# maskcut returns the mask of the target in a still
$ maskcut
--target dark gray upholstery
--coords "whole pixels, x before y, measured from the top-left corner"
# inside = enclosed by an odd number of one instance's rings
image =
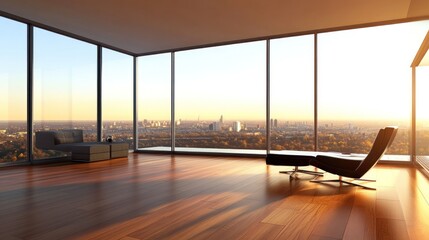
[[[81,142],[79,143],[61,144],[56,146],[57,151],[58,150],[65,151],[74,153],[85,154],[91,154],[109,152],[111,148],[107,145],[102,144],[94,142]]]
[[[111,143],[105,142],[83,142],[83,131],[79,129],[74,129],[70,130],[44,131],[36,132],[36,147],[43,150],[53,150],[66,152],[70,152],[72,160],[79,161],[93,161],[106,160],[111,158],[124,157],[128,157],[128,143],[115,142]]]
[[[83,131],[81,130],[62,130],[60,131],[55,131],[55,135],[54,140],[55,144],[62,144],[75,143],[79,143],[83,142]]]
[[[127,157],[128,155],[129,146],[128,143],[122,142],[103,142],[102,144],[108,145],[110,148],[110,158],[114,158]]]
[[[51,150],[70,151],[68,150],[55,149],[60,145],[62,144],[77,143],[82,143],[83,141],[83,131],[78,129],[74,129],[72,130],[68,130],[46,131],[40,131],[35,133],[36,137],[36,147],[43,150]]]
[[[35,133],[35,140],[36,138],[35,144],[38,149],[47,150],[53,150],[51,149],[55,148],[55,132],[53,131],[40,131]]]
[[[128,151],[129,147],[128,143],[122,142],[112,142],[108,143],[103,143],[106,144],[110,145],[111,151],[120,151],[124,150]]]
[[[104,160],[110,159],[110,153],[108,152],[104,152],[104,153],[86,154],[72,153],[72,160],[75,161],[79,161],[88,162]]]
[[[111,151],[110,154],[110,158],[118,158],[127,157],[128,155],[128,150],[122,150],[118,151]]]

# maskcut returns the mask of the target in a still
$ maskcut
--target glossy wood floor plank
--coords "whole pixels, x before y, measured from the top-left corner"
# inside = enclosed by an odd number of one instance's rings
[[[369,240],[376,239],[376,228],[374,228],[376,221],[375,204],[377,193],[380,190],[374,191],[369,191],[365,189],[356,189],[354,201],[352,211],[350,214],[349,220],[344,234],[343,239],[358,240]]]
[[[245,231],[243,236],[238,239],[243,240],[257,240],[274,239],[280,232],[283,228],[283,226],[275,225],[271,224],[267,224],[259,222],[252,225]]]
[[[143,154],[130,154],[129,158],[89,163],[67,163],[33,166],[8,167],[0,169],[0,239],[121,239],[126,240],[149,239],[361,239],[429,239],[429,181],[423,174],[408,165],[380,165],[370,171],[365,177],[378,179],[376,183],[370,183],[378,189],[373,191],[345,185],[311,183],[312,176],[300,174],[297,179],[290,179],[288,175],[279,174],[278,170],[287,170],[291,167],[266,166],[264,159],[223,157],[179,156]],[[325,178],[338,178],[334,175],[326,174]]]

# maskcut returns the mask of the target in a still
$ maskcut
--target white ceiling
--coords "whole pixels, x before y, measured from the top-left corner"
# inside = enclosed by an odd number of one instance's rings
[[[355,25],[414,20],[421,18],[429,18],[429,0],[423,0],[97,0],[0,0],[0,10],[3,15],[23,18],[34,23],[40,24],[72,34],[102,45],[112,47],[134,55],[166,51],[174,49],[182,49],[239,41],[245,39],[255,39],[273,36],[315,32],[339,28],[347,28]]]

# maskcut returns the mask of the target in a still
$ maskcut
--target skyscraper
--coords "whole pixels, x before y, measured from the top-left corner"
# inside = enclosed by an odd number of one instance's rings
[[[221,129],[218,122],[214,122],[210,124],[209,125],[209,130],[214,131],[220,131]]]
[[[237,121],[233,122],[233,131],[236,132],[240,132],[241,130],[241,125],[240,121]]]

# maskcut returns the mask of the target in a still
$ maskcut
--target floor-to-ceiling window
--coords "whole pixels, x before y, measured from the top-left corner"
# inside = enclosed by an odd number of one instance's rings
[[[147,150],[155,150],[170,151],[172,142],[171,129],[171,53],[139,57],[137,61],[137,75],[138,97],[137,102],[138,110],[138,147]]]
[[[0,163],[21,161],[27,159],[27,144],[26,140],[27,132],[27,124],[26,120],[27,114],[26,104],[27,98],[27,25],[1,17],[0,18]]]
[[[175,56],[175,103],[176,137],[175,147],[177,151],[245,152],[265,153],[266,145],[266,58],[266,41],[244,43],[177,52]]]
[[[102,139],[104,139],[108,136],[111,136],[115,142],[128,142],[130,149],[133,149],[133,57],[128,55],[104,48],[102,50],[102,131]]]
[[[271,133],[270,136],[271,152],[278,150],[289,150],[314,151],[314,35],[306,35],[304,36],[292,37],[273,40],[270,43],[270,122]]]
[[[399,131],[391,147],[387,153],[394,156],[391,160],[409,160],[409,151],[411,114],[411,73],[410,64],[427,30],[428,22],[407,23],[318,34],[318,106],[319,118],[318,137],[319,151],[333,151],[357,153],[368,153],[378,129],[388,125],[399,125]]]
[[[429,170],[429,93],[428,95],[429,87],[429,66],[421,66],[416,68],[416,159]]]
[[[138,74],[138,149],[171,151],[172,133],[171,113],[175,112],[175,151],[215,152],[266,153],[266,124],[270,124],[270,150],[314,150],[314,112],[318,112],[318,150],[358,153],[368,153],[378,129],[388,125],[398,125],[400,129],[386,159],[397,160],[409,160],[410,147],[411,97],[411,74],[410,63],[428,29],[429,21],[414,22],[324,33],[318,34],[317,73],[314,72],[314,35],[308,35],[270,40],[270,117],[266,119],[266,41],[251,42],[175,52],[174,67],[170,53],[139,57],[137,66]],[[34,131],[53,129],[83,129],[86,142],[96,140],[97,98],[97,46],[41,29],[34,28]],[[0,86],[2,90],[0,110],[0,162],[12,162],[26,159],[26,121],[27,25],[0,17],[0,64]],[[128,141],[132,149],[132,113],[133,57],[103,48],[102,70],[102,138],[111,134],[116,141]],[[425,109],[427,69],[421,67],[417,72],[417,121],[416,144],[417,156],[427,156],[427,122]],[[36,159],[63,156],[61,152],[43,151],[36,148],[34,154]],[[318,93],[314,94],[314,81],[316,75]],[[176,87],[172,89],[172,76]],[[314,105],[316,95],[318,106]]]
[[[97,46],[61,35],[41,29],[35,27],[34,32],[34,98],[33,102],[34,108],[34,131],[45,130],[68,129],[84,129],[84,141],[96,141],[97,123]],[[52,151],[45,151],[35,148],[34,153],[35,159],[63,156],[64,153]]]

